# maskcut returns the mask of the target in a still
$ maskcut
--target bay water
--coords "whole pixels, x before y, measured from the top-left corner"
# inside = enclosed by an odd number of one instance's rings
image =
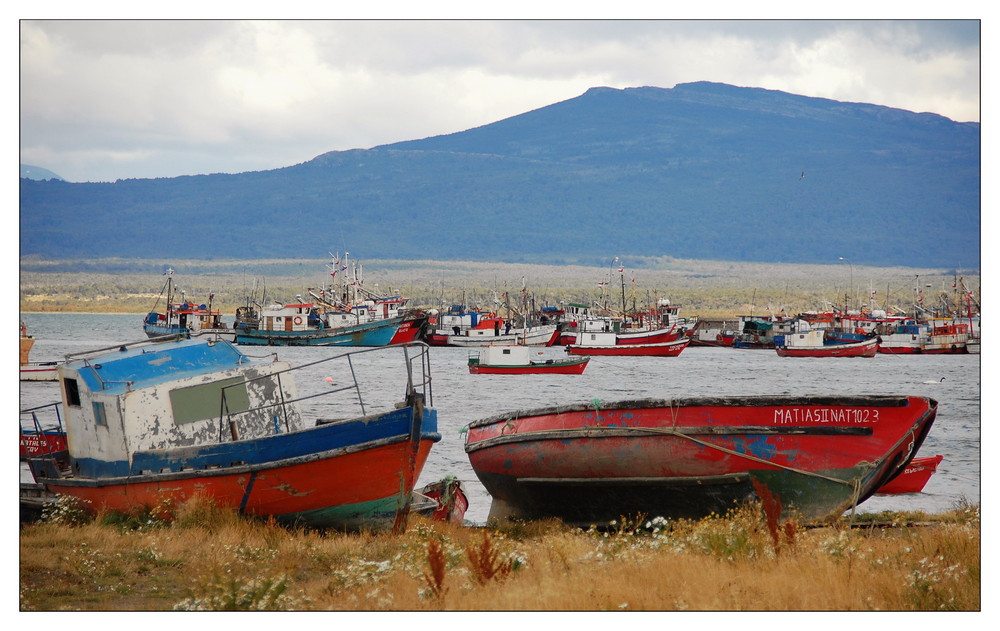
[[[938,416],[918,456],[943,455],[943,460],[921,494],[872,497],[857,508],[861,512],[892,510],[943,512],[964,503],[981,503],[981,355],[879,355],[874,358],[781,358],[773,351],[689,347],[677,358],[637,357],[593,357],[583,375],[471,375],[466,362],[475,349],[436,347],[431,349],[432,394],[442,440],[432,450],[417,486],[451,475],[461,479],[471,502],[466,519],[475,524],[486,523],[491,499],[476,477],[464,449],[464,427],[472,421],[503,412],[583,402],[703,396],[782,395],[852,395],[873,394],[930,396],[939,402]],[[20,314],[35,340],[31,361],[58,361],[66,355],[145,339],[141,314]],[[405,384],[400,350],[360,354],[352,363],[367,413],[389,410],[404,398]],[[299,395],[318,393],[352,379],[340,362],[319,363],[296,373]],[[314,362],[348,350],[341,347],[240,347],[245,354],[255,356],[276,355],[294,366]],[[55,382],[20,382],[20,410],[59,400],[59,388]],[[315,398],[303,403],[304,417],[340,418],[348,403],[331,397]],[[562,348],[532,350],[540,358],[564,356]]]

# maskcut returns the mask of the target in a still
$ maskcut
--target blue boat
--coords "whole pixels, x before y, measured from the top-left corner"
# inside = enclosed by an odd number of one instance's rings
[[[273,304],[258,311],[251,307],[242,307],[237,310],[235,328],[235,343],[243,345],[285,346],[385,346],[389,345],[403,321],[404,315],[370,322],[359,322],[359,318],[353,313],[332,310],[313,303],[284,304]]]
[[[222,321],[220,312],[212,309],[211,304],[215,294],[210,294],[208,304],[200,304],[187,300],[183,291],[178,290],[173,283],[173,269],[167,269],[167,280],[153,308],[143,319],[143,330],[149,338],[205,332],[230,333]],[[160,299],[165,297],[165,307],[163,312],[155,311]],[[181,294],[180,301],[175,301],[177,291]]]
[[[413,490],[432,445],[441,440],[431,399],[428,348],[425,344],[348,351],[293,369],[287,362],[248,356],[225,340],[201,338],[137,342],[68,357],[60,372],[66,450],[27,458],[36,482],[50,493],[78,498],[84,510],[128,512],[164,505],[179,505],[199,495],[248,517],[274,518],[288,524],[349,529],[403,529],[410,510],[421,510],[430,501]],[[359,355],[373,352],[398,354],[404,361],[402,402],[380,402],[382,411],[367,410],[352,372]],[[339,362],[330,367],[346,377],[336,386],[316,394],[298,393],[293,371],[323,362]],[[338,417],[306,419],[298,402],[334,395],[336,407],[322,406]],[[345,406],[358,410],[355,416],[341,417]]]

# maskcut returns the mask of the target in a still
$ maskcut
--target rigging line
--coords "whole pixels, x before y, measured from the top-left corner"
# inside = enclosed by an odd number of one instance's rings
[[[669,435],[687,439],[700,445],[752,461],[808,476],[850,486],[852,481],[832,477],[780,464],[748,454],[738,452],[694,437],[671,429],[661,428],[650,428],[636,427],[631,429],[640,432]],[[869,469],[874,469],[874,463],[867,465]]]

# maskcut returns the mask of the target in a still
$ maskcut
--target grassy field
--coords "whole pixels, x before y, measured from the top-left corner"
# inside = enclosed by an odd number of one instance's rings
[[[20,610],[25,611],[305,610],[340,611],[920,611],[975,611],[981,609],[979,507],[961,506],[939,516],[886,514],[864,516],[872,522],[850,524],[846,521],[808,529],[794,522],[768,522],[759,505],[745,505],[728,515],[696,521],[624,522],[608,533],[573,529],[556,522],[515,523],[474,529],[412,517],[405,534],[337,533],[290,529],[271,523],[246,520],[202,500],[177,508],[164,507],[139,515],[84,518],[72,504],[63,504],[43,521],[20,528]]]
[[[918,286],[925,292],[925,304],[935,304],[942,293],[950,295],[955,276],[951,270],[872,267],[841,263],[826,265],[750,264],[661,258],[636,260],[637,267],[624,267],[626,304],[642,306],[664,298],[682,306],[682,316],[725,317],[749,313],[796,312],[827,309],[829,303],[857,306],[863,303],[909,309]],[[291,303],[298,294],[308,300],[308,288],[320,288],[331,279],[326,268],[329,260],[184,262],[113,260],[91,261],[20,261],[19,303],[21,312],[106,312],[143,313],[164,306],[159,295],[165,283],[164,269],[175,269],[174,281],[190,300],[206,304],[213,293],[213,307],[230,317],[250,293]],[[616,265],[604,268],[579,266],[550,266],[504,263],[378,260],[363,262],[365,286],[411,298],[410,306],[434,309],[457,303],[493,308],[508,294],[514,302],[525,288],[539,307],[564,302],[622,304],[622,279]],[[964,274],[966,285],[978,295],[981,278],[975,272]]]

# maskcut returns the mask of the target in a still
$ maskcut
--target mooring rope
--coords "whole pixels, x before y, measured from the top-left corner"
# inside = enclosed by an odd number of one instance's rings
[[[736,451],[695,437],[681,432],[676,431],[676,417],[674,421],[675,425],[671,428],[655,428],[637,427],[627,428],[632,431],[667,435],[686,439],[705,447],[713,449],[741,458],[800,474],[850,486],[852,485],[853,480],[845,480],[781,464],[749,454]],[[876,463],[871,463],[867,465],[868,470],[874,469]],[[622,429],[618,427],[608,427],[605,429]]]

